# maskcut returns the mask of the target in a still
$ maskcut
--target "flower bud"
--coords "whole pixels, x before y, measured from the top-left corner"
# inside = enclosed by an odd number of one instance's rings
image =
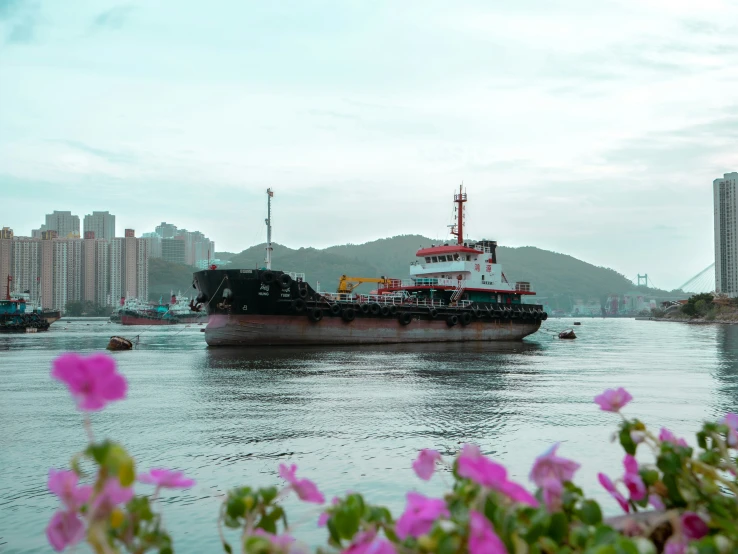
[[[123,523],[125,518],[123,512],[119,508],[115,508],[112,512],[110,516],[110,524],[112,528],[116,529],[120,527]]]
[[[727,538],[723,535],[718,534],[713,537],[713,539],[720,553],[721,554],[728,554],[734,552],[733,542]]]
[[[437,545],[437,541],[428,535],[423,535],[418,538],[418,544],[422,550],[430,552],[435,552]]]

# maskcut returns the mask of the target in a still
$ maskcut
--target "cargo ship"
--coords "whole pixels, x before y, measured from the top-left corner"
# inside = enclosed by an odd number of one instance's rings
[[[307,283],[303,273],[273,270],[271,266],[271,207],[272,191],[268,188],[266,264],[262,269],[218,269],[214,266],[194,274],[193,286],[198,292],[192,309],[208,312],[208,323],[203,333],[209,346],[323,345],[520,340],[537,331],[547,315],[540,304],[523,303],[523,298],[534,294],[527,282],[509,283],[497,260],[496,241],[466,241],[463,232],[466,194],[460,186],[459,193],[454,195],[457,219],[451,230],[455,242],[420,249],[410,266],[409,279],[378,278],[358,280],[377,282],[377,289],[366,295],[353,293],[350,287],[340,286],[337,293],[318,292]],[[340,283],[344,284],[350,280],[344,276]]]

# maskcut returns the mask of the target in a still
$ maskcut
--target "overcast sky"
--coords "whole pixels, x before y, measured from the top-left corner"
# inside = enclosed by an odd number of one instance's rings
[[[725,172],[738,171],[738,2],[717,0],[423,1],[137,2],[0,0],[0,225],[28,235],[53,208],[83,214],[108,209],[116,215],[119,234],[127,226],[146,233],[163,220],[210,236],[219,250],[237,251],[264,240],[265,188],[274,187],[274,241],[293,247],[322,246],[414,233],[446,239],[453,191],[462,180],[469,191],[468,232],[512,246],[532,245],[572,255],[594,264],[612,267],[630,277],[647,272],[658,287],[674,288],[713,261],[711,184]]]

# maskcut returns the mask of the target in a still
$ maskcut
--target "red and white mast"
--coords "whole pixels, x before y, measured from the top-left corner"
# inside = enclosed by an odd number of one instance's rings
[[[460,184],[459,193],[454,195],[454,203],[456,204],[455,208],[457,219],[457,223],[451,226],[451,234],[457,236],[457,244],[463,244],[463,228],[465,217],[465,207],[464,205],[467,201],[467,194],[463,190],[463,183]]]

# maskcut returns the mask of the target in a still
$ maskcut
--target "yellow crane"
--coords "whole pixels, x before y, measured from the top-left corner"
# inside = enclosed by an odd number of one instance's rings
[[[337,292],[343,294],[351,293],[355,288],[364,283],[370,283],[389,284],[389,280],[383,276],[379,278],[349,277],[344,274],[340,278]]]

